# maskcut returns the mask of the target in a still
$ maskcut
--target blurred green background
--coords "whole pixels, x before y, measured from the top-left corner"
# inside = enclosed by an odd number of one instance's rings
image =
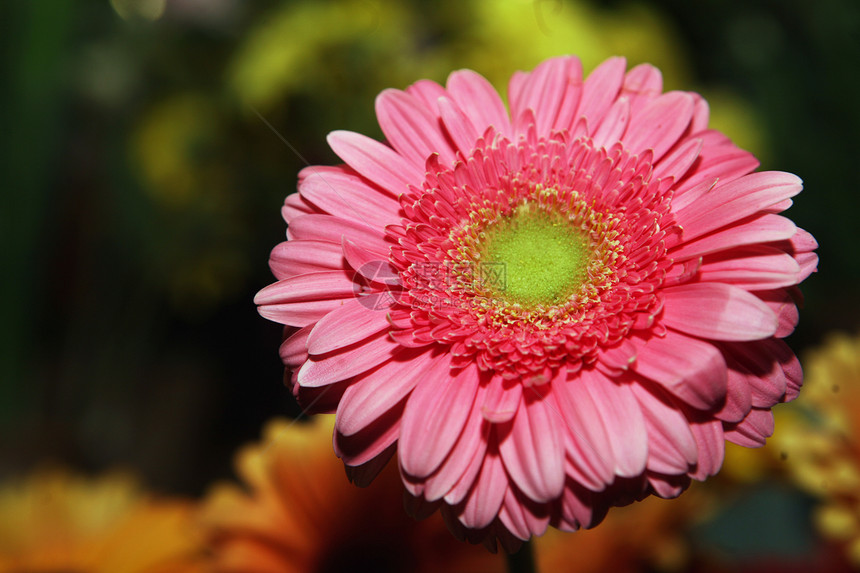
[[[89,472],[120,465],[137,469],[153,489],[197,495],[215,478],[228,476],[235,447],[258,436],[264,421],[277,414],[297,415],[298,409],[281,383],[280,328],[255,314],[254,292],[273,281],[267,266],[268,251],[285,236],[279,209],[303,165],[338,162],[324,142],[329,130],[348,129],[382,138],[373,114],[373,99],[384,87],[403,87],[423,77],[443,81],[451,70],[468,66],[484,74],[504,92],[506,77],[555,54],[579,54],[587,71],[611,54],[626,55],[631,64],[648,61],[663,69],[666,87],[699,90],[710,102],[715,125],[762,158],[762,168],[791,171],[804,178],[805,188],[788,215],[820,240],[821,269],[802,287],[806,298],[799,329],[788,341],[798,352],[817,343],[831,330],[854,331],[860,326],[858,232],[858,134],[860,130],[860,5],[854,0],[649,1],[389,0],[265,1],[215,0],[10,0],[0,4],[0,134],[2,177],[3,270],[0,324],[0,478],[52,460]]]

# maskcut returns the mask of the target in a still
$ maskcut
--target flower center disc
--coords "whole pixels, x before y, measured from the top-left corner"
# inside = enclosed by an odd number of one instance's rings
[[[573,226],[567,217],[526,203],[515,209],[512,213],[493,222],[485,228],[479,247],[483,286],[493,294],[510,303],[515,303],[525,307],[549,306],[563,302],[576,292],[587,278],[587,270],[591,255],[587,241],[579,229]]]

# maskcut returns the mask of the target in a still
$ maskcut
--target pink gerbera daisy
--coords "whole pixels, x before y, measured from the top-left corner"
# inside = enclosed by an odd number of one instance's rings
[[[815,239],[779,214],[802,188],[799,178],[784,172],[757,172],[757,159],[708,126],[708,106],[697,93],[662,92],[661,74],[648,64],[626,71],[625,59],[610,58],[584,79],[578,58],[560,56],[512,77],[509,89],[510,114],[490,83],[469,69],[452,73],[444,87],[428,80],[380,94],[375,108],[387,145],[353,132],[333,132],[327,140],[346,165],[304,168],[283,209],[289,240],[273,249],[270,263],[277,280],[255,298],[263,316],[290,327],[281,350],[296,395],[309,410],[337,412],[333,446],[355,481],[367,482],[395,455],[417,513],[440,506],[454,533],[494,546],[496,536],[509,548],[551,526],[569,530],[596,525],[609,507],[653,494],[670,498],[720,469],[725,441],[759,447],[773,430],[772,405],[795,398],[803,378],[798,361],[783,340],[797,324],[796,285],[816,269]]]

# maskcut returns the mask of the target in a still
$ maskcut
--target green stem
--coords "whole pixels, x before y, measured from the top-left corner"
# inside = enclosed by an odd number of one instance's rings
[[[531,541],[525,541],[518,552],[506,555],[507,559],[508,573],[537,573]]]

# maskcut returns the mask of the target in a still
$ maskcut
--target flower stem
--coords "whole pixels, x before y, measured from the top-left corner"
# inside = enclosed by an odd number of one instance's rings
[[[507,561],[508,573],[536,573],[537,571],[535,563],[533,550],[531,541],[525,541],[520,550],[515,553],[506,555]]]

